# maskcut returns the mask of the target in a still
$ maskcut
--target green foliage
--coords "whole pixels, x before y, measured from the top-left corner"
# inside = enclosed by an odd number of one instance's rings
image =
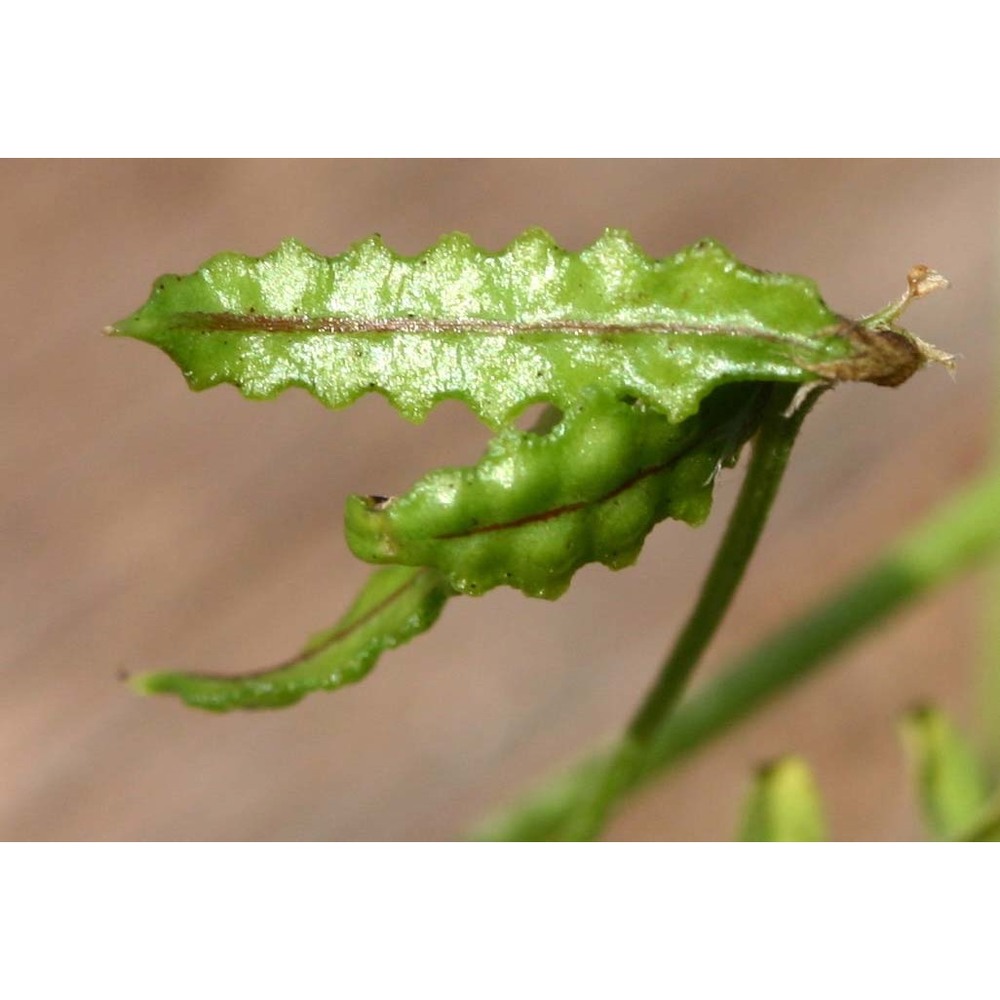
[[[189,705],[220,712],[237,708],[252,709],[281,707],[295,703],[310,691],[335,689],[363,679],[383,651],[402,644],[426,630],[435,622],[450,591],[440,576],[430,569],[388,566],[373,573],[348,612],[333,627],[312,637],[298,656],[271,669],[234,676],[169,672],[140,675],[133,679],[133,686],[142,693],[169,693],[177,695]]]
[[[407,418],[418,422],[442,398],[462,399],[499,433],[477,466],[431,472],[402,498],[351,498],[347,511],[347,540],[360,558],[393,566],[376,573],[344,619],[294,659],[273,669],[231,677],[166,672],[136,678],[139,691],[176,693],[190,704],[215,710],[287,706],[311,690],[335,688],[363,677],[381,653],[428,628],[451,593],[478,594],[503,583],[535,596],[558,597],[579,567],[593,561],[617,568],[634,561],[650,528],[667,516],[698,524],[708,515],[714,478],[758,427],[770,383],[810,384],[852,379],[898,385],[933,354],[893,323],[909,297],[923,293],[913,283],[906,299],[877,315],[855,323],[830,311],[808,279],[753,270],[707,239],[662,261],[647,257],[624,232],[610,230],[579,254],[561,250],[545,232],[526,232],[500,253],[487,253],[456,233],[411,259],[395,255],[376,236],[337,257],[324,258],[291,240],[259,259],[228,253],[214,257],[192,275],[159,278],[146,305],[108,331],[160,346],[179,366],[193,389],[231,382],[248,398],[269,399],[287,387],[303,387],[330,407],[346,406],[365,392],[380,392]],[[547,433],[518,432],[510,423],[526,406],[541,401],[556,407],[563,418]]]
[[[268,399],[288,387],[303,387],[330,407],[344,407],[366,392],[381,392],[406,418],[419,422],[440,399],[460,398],[498,432],[477,465],[432,471],[401,497],[351,497],[346,512],[347,537],[354,554],[380,567],[338,624],[312,638],[300,655],[271,669],[231,676],[170,672],[141,675],[131,682],[142,693],[173,693],[190,705],[215,711],[279,707],[362,679],[382,653],[429,629],[453,594],[480,594],[502,583],[538,597],[557,598],[580,566],[596,561],[616,569],[634,561],[651,527],[668,516],[696,525],[709,515],[714,479],[758,430],[754,461],[699,602],[649,697],[634,718],[618,750],[592,758],[486,835],[548,837],[597,834],[614,798],[646,781],[655,768],[695,743],[683,728],[688,717],[709,734],[785,680],[807,671],[848,636],[997,544],[993,479],[974,489],[921,533],[905,542],[819,613],[775,639],[776,660],[767,646],[702,696],[711,711],[671,712],[685,681],[723,613],[763,526],[799,424],[811,404],[789,406],[794,387],[854,380],[898,386],[928,360],[952,360],[895,325],[908,302],[948,283],[924,265],[910,271],[906,295],[877,314],[853,322],[830,311],[809,280],[753,270],[707,239],[662,261],[648,258],[624,232],[610,230],[581,253],[566,252],[539,230],[528,231],[499,253],[487,253],[456,233],[413,258],[397,256],[372,237],[339,257],[323,258],[292,240],[261,258],[221,253],[191,275],[159,278],[146,305],[108,331],[155,344],[173,358],[195,390],[230,382],[249,398]],[[1000,838],[1000,800],[991,801],[983,766],[942,713],[925,707],[909,714],[901,725],[927,825],[938,839]],[[822,805],[811,772],[801,758],[786,757],[758,771],[740,828],[742,840],[813,841],[827,837]],[[512,420],[536,401],[550,404],[548,425],[519,432]],[[635,767],[620,770],[627,748]]]
[[[270,398],[291,385],[305,388],[330,407],[343,407],[369,391],[381,391],[409,420],[421,421],[436,402],[450,397],[465,400],[491,427],[500,428],[530,403],[546,401],[567,412],[595,388],[617,397],[636,397],[677,423],[695,413],[703,397],[721,384],[750,381],[809,381],[824,377],[895,381],[914,360],[913,349],[900,344],[886,356],[886,343],[861,336],[860,328],[827,308],[810,280],[751,269],[708,239],[661,261],[647,257],[623,231],[610,230],[580,254],[563,251],[541,230],[531,230],[497,254],[486,253],[461,234],[452,234],[412,259],[396,255],[373,236],[339,257],[323,258],[291,239],[260,259],[226,252],[213,258],[192,275],[160,277],[146,305],[109,331],[153,343],[173,357],[194,390],[231,382],[250,398]]]
[[[810,842],[827,840],[827,834],[821,799],[810,768],[800,757],[789,756],[764,766],[758,771],[746,802],[740,837],[744,841],[761,841]]]

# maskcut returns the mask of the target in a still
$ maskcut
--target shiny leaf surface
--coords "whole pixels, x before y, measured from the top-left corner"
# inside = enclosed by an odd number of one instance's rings
[[[232,253],[216,255],[192,275],[160,277],[146,305],[108,331],[150,342],[170,354],[195,390],[230,382],[251,398],[270,398],[292,385],[305,388],[330,407],[344,407],[369,390],[383,393],[405,417],[419,422],[437,401],[460,398],[493,427],[500,427],[531,402],[547,401],[568,412],[585,392],[598,388],[612,395],[636,397],[677,423],[694,414],[706,393],[723,384],[740,381],[812,381],[821,377],[897,384],[924,361],[918,347],[881,318],[870,329],[831,312],[808,279],[759,271],[740,263],[716,242],[705,240],[660,261],[649,257],[622,231],[610,230],[581,253],[564,251],[540,230],[530,230],[499,253],[485,252],[460,233],[445,237],[422,254],[407,259],[388,250],[377,237],[363,241],[341,256],[325,258],[291,239],[260,259]]]
[[[357,557],[373,562],[431,566],[444,574],[459,593],[478,594],[503,583],[520,589],[532,596],[554,598],[564,592],[577,568],[595,561],[616,569],[633,563],[649,530],[669,516],[697,526],[708,516],[716,471],[734,460],[740,446],[756,428],[766,387],[752,384],[718,389],[696,415],[678,425],[640,403],[590,394],[546,434],[505,429],[492,441],[483,460],[476,467],[439,469],[427,475],[402,497],[352,497],[347,506],[346,540]]]

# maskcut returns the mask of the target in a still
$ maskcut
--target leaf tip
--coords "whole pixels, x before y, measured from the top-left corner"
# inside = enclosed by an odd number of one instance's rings
[[[103,335],[116,338],[130,338],[143,340],[147,338],[149,333],[149,322],[144,322],[142,314],[143,310],[140,311],[104,327],[102,331]]]
[[[135,337],[136,334],[134,321],[136,317],[132,316],[103,327],[102,334],[109,337]]]
[[[122,670],[119,674],[119,680],[125,684],[133,693],[144,696],[160,693],[172,690],[171,686],[164,684],[163,678],[172,676],[161,672],[146,672],[133,674]]]
[[[175,690],[164,685],[162,679],[169,674],[154,672],[133,673],[127,669],[123,668],[116,671],[116,679],[134,694],[142,696],[146,696]]]

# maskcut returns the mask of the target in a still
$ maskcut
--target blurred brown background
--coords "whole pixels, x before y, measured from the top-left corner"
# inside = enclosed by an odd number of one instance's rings
[[[164,666],[235,671],[280,660],[340,614],[367,573],[341,540],[341,510],[346,493],[400,491],[433,465],[474,460],[488,435],[457,403],[443,406],[421,427],[408,425],[376,397],[334,414],[296,391],[270,403],[248,403],[229,387],[192,395],[169,359],[143,344],[102,338],[101,328],[137,308],[160,272],[188,272],[223,248],[260,254],[290,234],[331,255],[374,231],[399,251],[415,253],[443,232],[459,229],[497,250],[529,224],[545,226],[566,247],[580,249],[609,225],[628,227],[649,253],[659,256],[711,234],[752,265],[814,276],[832,308],[857,316],[900,293],[909,265],[925,261],[952,278],[953,290],[918,304],[907,318],[914,331],[965,358],[954,382],[941,369],[922,372],[899,391],[847,385],[823,401],[810,419],[751,574],[700,676],[837,583],[976,469],[987,450],[994,387],[996,240],[1000,188],[997,162],[650,161],[6,162],[0,165],[0,256],[4,307],[2,693],[0,700],[0,836],[9,839],[443,839],[457,836],[490,809],[620,727],[641,694],[692,599],[738,484],[738,471],[724,477],[709,527],[659,526],[636,567],[617,573],[589,566],[559,603],[535,602],[509,591],[451,603],[433,632],[388,655],[363,684],[277,712],[213,717],[167,699],[138,699],[116,681],[116,672]],[[732,836],[751,767],[771,755],[803,753],[817,770],[838,839],[909,839],[920,835],[894,727],[898,713],[916,699],[935,698],[964,721],[972,720],[978,608],[975,577],[911,610],[628,806],[610,831],[617,839],[726,839]]]

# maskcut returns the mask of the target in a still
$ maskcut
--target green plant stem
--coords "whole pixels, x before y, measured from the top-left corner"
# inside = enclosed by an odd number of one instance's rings
[[[966,842],[977,842],[1000,841],[1000,795],[996,795],[976,822],[966,831],[955,839]]]
[[[834,658],[840,651],[901,608],[989,558],[1000,556],[1000,468],[993,467],[955,496],[946,501],[866,569],[798,619],[772,634],[747,654],[739,658],[651,732],[643,767],[630,773],[626,784],[617,790],[619,798],[640,787],[733,726],[771,698],[794,685]],[[545,786],[542,790],[483,827],[476,835],[483,839],[514,840],[552,839],[585,798],[597,775],[615,758],[619,746],[589,757]]]
[[[595,783],[592,795],[583,799],[568,821],[564,834],[566,839],[580,840],[596,838],[608,819],[620,794],[631,786],[644,767],[654,737],[675,708],[697,664],[725,616],[759,540],[782,479],[797,433],[818,392],[818,388],[789,414],[797,386],[774,385],[764,409],[761,426],[754,440],[753,455],[736,503],[696,603],[652,687],[629,724],[623,738],[600,779]]]

